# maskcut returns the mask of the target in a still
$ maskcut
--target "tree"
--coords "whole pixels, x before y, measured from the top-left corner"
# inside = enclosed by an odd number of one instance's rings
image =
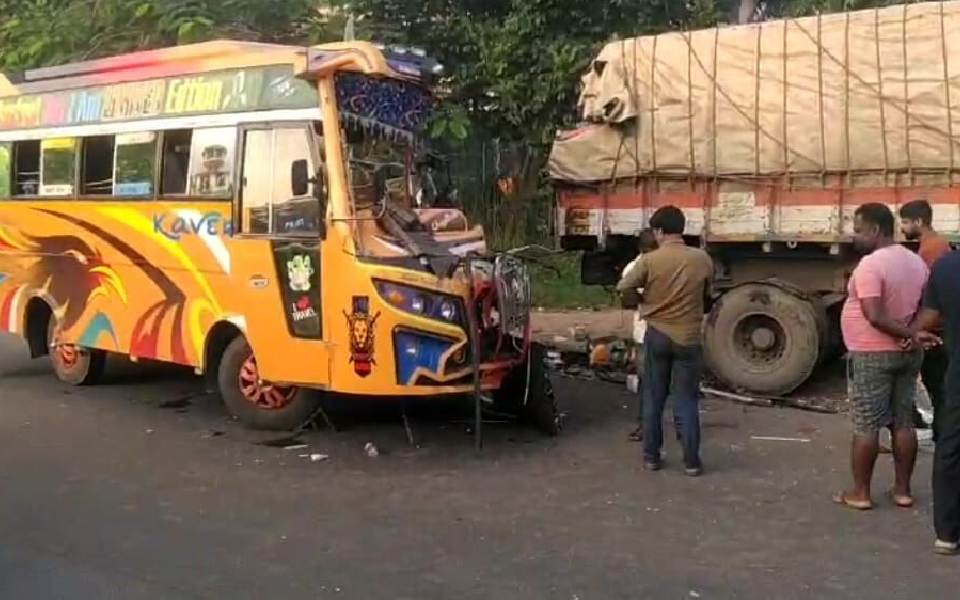
[[[270,42],[311,43],[341,39],[348,14],[354,16],[357,38],[422,47],[448,67],[438,87],[443,99],[431,130],[437,136],[460,141],[471,135],[508,142],[518,149],[515,170],[520,195],[528,197],[542,191],[538,175],[556,130],[576,122],[577,83],[600,47],[610,39],[672,30],[710,27],[720,23],[885,5],[894,0],[560,0],[0,0],[0,70],[22,69],[222,37]]]
[[[0,27],[0,69],[13,70],[108,56],[139,49],[148,49],[223,37],[235,39],[277,42],[303,41],[309,38],[329,40],[335,38],[335,21],[324,16],[318,9],[321,5],[315,0],[194,0],[0,0],[0,12],[5,18]]]

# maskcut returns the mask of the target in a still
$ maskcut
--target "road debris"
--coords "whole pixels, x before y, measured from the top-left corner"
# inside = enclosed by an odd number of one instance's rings
[[[639,392],[640,384],[640,380],[638,375],[634,374],[628,374],[626,385],[629,392],[634,394]]]
[[[546,354],[545,362],[546,366],[550,369],[559,369],[563,367],[563,361],[562,356],[560,351],[554,350],[548,350]]]
[[[308,447],[308,444],[304,443],[300,438],[287,436],[283,438],[262,441],[255,444],[258,445],[274,448],[278,448],[286,450],[298,450]]]
[[[775,405],[774,400],[767,398],[760,398],[727,392],[722,391],[704,386],[700,386],[701,393],[719,398],[730,400],[739,403],[753,406],[772,407]]]
[[[773,436],[751,436],[751,440],[760,441],[771,441],[786,442],[809,443],[812,441],[806,438],[781,437]]]
[[[364,450],[368,457],[373,458],[379,457],[380,453],[378,449],[372,442],[368,442],[364,447]]]
[[[189,394],[184,396],[163,402],[159,406],[159,408],[166,409],[183,409],[192,406],[191,398],[195,395],[193,394]]]
[[[309,454],[310,461],[315,463],[325,461],[329,459],[329,455],[323,454],[315,454]]]

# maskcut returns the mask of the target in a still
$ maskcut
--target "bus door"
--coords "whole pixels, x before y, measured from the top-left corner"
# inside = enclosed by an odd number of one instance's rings
[[[285,124],[244,127],[239,220],[240,233],[244,237],[260,238],[269,243],[275,269],[273,279],[279,288],[278,302],[282,303],[286,327],[291,337],[304,340],[323,340],[321,256],[321,245],[325,229],[325,212],[318,146],[319,141],[308,123]]]

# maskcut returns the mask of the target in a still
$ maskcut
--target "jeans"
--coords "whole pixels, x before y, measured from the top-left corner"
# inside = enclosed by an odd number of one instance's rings
[[[935,530],[939,539],[948,542],[960,542],[960,366],[950,368],[957,370],[956,376],[948,378],[942,404],[936,417],[936,429],[939,439],[935,447],[933,478],[934,512]]]
[[[638,390],[637,397],[637,421],[638,427],[642,430],[644,419],[644,404],[643,400],[644,394],[643,386],[641,385]],[[639,346],[637,361],[637,371],[640,382],[644,381],[645,357],[645,350],[644,345]],[[678,411],[674,410],[673,418],[677,441],[681,440],[681,428],[677,412]]]
[[[687,468],[697,468],[701,466],[700,453],[699,387],[702,368],[702,350],[700,346],[684,346],[677,344],[664,334],[650,327],[645,336],[645,356],[643,389],[644,459],[649,462],[659,462],[663,443],[663,413],[668,396],[673,399],[675,420],[679,427],[684,456],[684,463]]]
[[[921,377],[930,397],[934,415],[933,426],[933,437],[936,442],[938,438],[937,415],[941,412],[944,402],[946,373],[949,362],[947,353],[943,347],[935,347],[926,351],[921,372]]]

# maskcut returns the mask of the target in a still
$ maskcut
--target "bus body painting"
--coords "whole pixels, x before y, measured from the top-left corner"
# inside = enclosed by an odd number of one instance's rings
[[[362,42],[305,48],[229,42],[212,42],[26,72],[16,83],[0,77],[0,330],[24,336],[34,357],[49,354],[58,377],[73,384],[94,383],[106,352],[191,366],[217,387],[231,411],[250,426],[277,429],[295,427],[315,410],[318,391],[387,397],[456,395],[473,392],[475,381],[469,322],[477,324],[480,390],[507,399],[529,395],[506,387],[529,360],[529,284],[524,267],[508,257],[486,258],[482,230],[470,227],[459,210],[413,208],[412,148],[433,103],[424,87],[429,64],[415,57],[398,58]]]

